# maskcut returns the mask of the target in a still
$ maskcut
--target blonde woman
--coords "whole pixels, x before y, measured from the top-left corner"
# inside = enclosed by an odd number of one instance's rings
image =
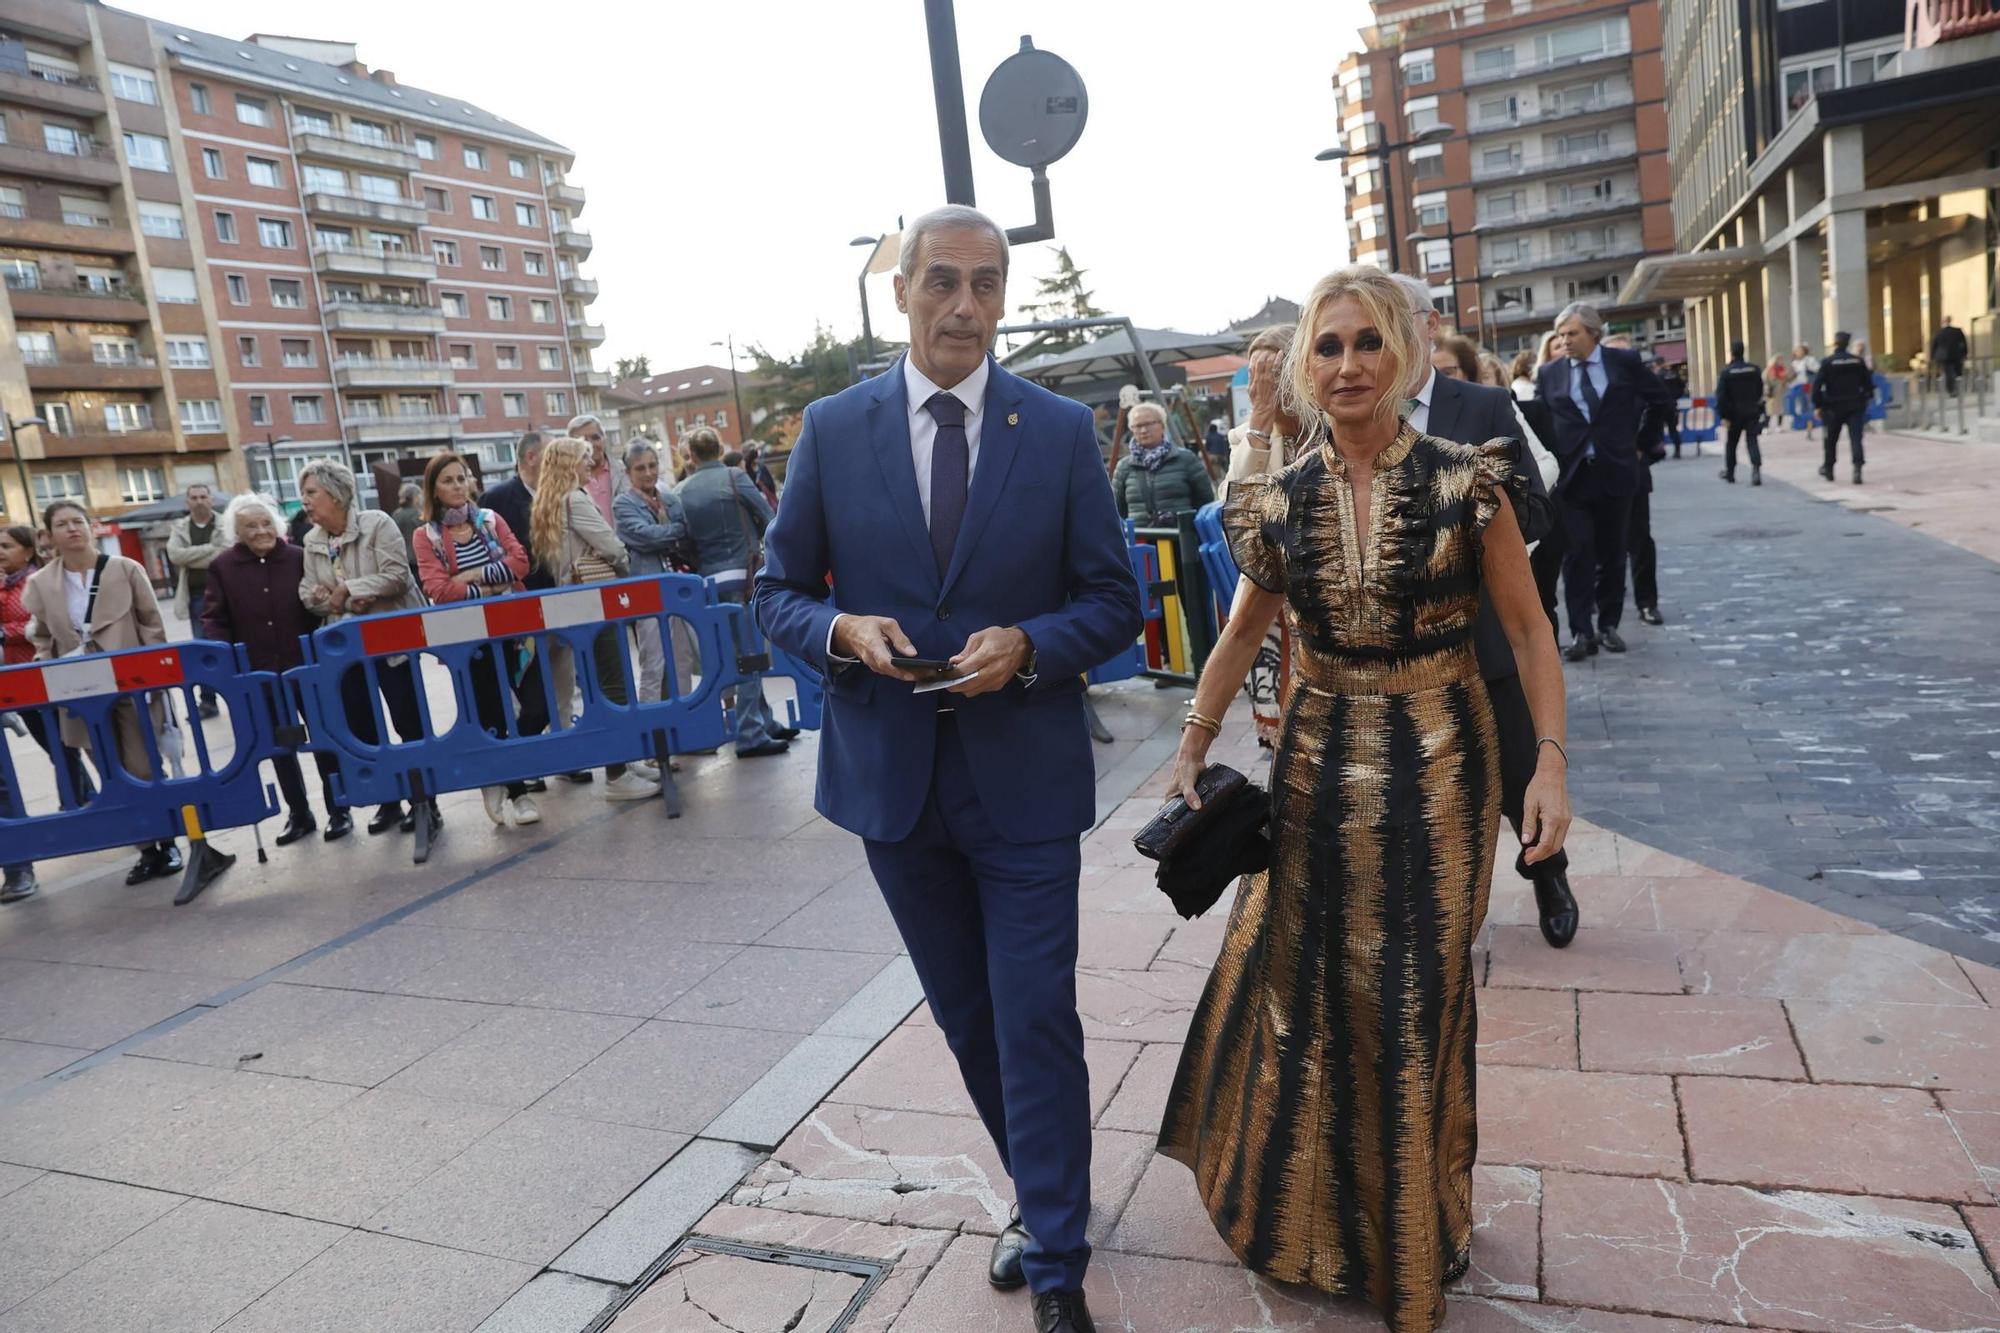
[[[1217,1231],[1245,1264],[1268,1278],[1368,1298],[1399,1333],[1433,1330],[1445,1319],[1444,1288],[1468,1269],[1473,1225],[1475,982],[1469,950],[1485,914],[1501,802],[1497,733],[1471,639],[1483,584],[1517,658],[1541,743],[1523,807],[1527,859],[1540,862],[1561,847],[1570,820],[1564,782],[1564,682],[1508,493],[1510,444],[1461,445],[1415,432],[1398,411],[1427,375],[1428,356],[1400,285],[1381,270],[1359,265],[1323,277],[1304,304],[1284,386],[1307,430],[1298,459],[1277,475],[1238,482],[1223,519],[1242,577],[1230,618],[1200,680],[1175,766],[1174,791],[1198,806],[1195,784],[1224,710],[1282,605],[1295,632],[1294,692],[1273,766],[1270,871],[1245,881],[1188,1035],[1161,1131],[1160,1150],[1190,1166]]]
[[[586,489],[594,462],[591,445],[564,435],[544,447],[529,525],[532,551],[558,586],[607,581],[624,576],[630,566],[627,550]],[[592,654],[599,691],[608,701],[622,705],[629,701],[624,635],[617,626],[605,625],[592,640]],[[619,801],[643,799],[658,794],[659,785],[637,766],[606,765],[606,800]],[[552,639],[558,712],[566,714],[569,702],[564,666],[570,655],[567,644]],[[568,679],[574,680],[574,662],[569,665]]]

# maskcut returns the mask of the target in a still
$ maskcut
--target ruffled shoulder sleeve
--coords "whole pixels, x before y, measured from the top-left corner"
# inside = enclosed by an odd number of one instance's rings
[[[1500,494],[1506,494],[1518,518],[1527,500],[1527,485],[1516,461],[1517,446],[1508,438],[1496,438],[1476,447],[1471,463],[1475,531],[1482,531],[1498,512]]]
[[[1241,478],[1231,483],[1221,520],[1232,556],[1241,574],[1266,592],[1283,593],[1286,583],[1285,535],[1290,499],[1280,476],[1265,474]]]

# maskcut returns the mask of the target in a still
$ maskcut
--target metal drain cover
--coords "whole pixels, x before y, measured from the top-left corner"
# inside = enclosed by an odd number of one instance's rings
[[[889,1272],[892,1263],[821,1251],[761,1245],[691,1233],[652,1263],[627,1292],[593,1320],[584,1333],[612,1333],[629,1313],[633,1328],[658,1328],[663,1311],[694,1303],[707,1319],[722,1322],[684,1285],[678,1298],[669,1295],[667,1284],[688,1282],[686,1276],[710,1255],[723,1261],[725,1271],[714,1276],[705,1295],[761,1303],[772,1333],[840,1333],[848,1329]],[[811,1275],[808,1282],[786,1281],[784,1272],[758,1273],[764,1267],[790,1271],[794,1279]]]
[[[1742,527],[1710,533],[1713,539],[1731,541],[1757,541],[1774,540],[1799,535],[1800,529],[1794,528],[1776,528]]]

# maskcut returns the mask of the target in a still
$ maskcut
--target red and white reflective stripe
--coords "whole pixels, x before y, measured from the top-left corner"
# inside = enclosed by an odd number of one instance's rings
[[[107,656],[0,670],[0,710],[36,706],[145,689],[173,687],[185,682],[181,653],[175,649],[147,649]]]
[[[365,654],[376,657],[428,648],[519,636],[549,629],[559,629],[660,614],[664,607],[659,584],[652,581],[626,585],[598,585],[546,593],[534,598],[454,605],[401,616],[365,621],[361,624],[362,647]]]

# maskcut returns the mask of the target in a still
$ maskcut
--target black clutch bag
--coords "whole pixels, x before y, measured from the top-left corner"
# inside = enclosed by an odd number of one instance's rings
[[[1196,787],[1204,802],[1200,810],[1190,809],[1183,798],[1175,797],[1134,839],[1135,849],[1159,863],[1155,880],[1180,915],[1191,920],[1209,909],[1239,877],[1268,869],[1271,858],[1268,837],[1269,801],[1266,791],[1224,765],[1210,765],[1197,780]]]

